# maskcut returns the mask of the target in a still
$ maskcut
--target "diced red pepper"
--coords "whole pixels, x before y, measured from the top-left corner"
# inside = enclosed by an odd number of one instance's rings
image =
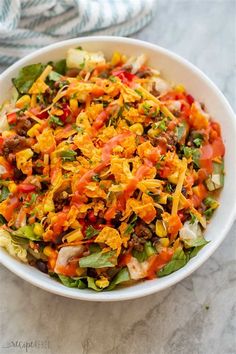
[[[133,74],[124,70],[125,69],[122,69],[112,72],[113,76],[115,76],[119,77],[121,81],[125,84],[128,84],[137,76]]]
[[[40,119],[47,119],[49,115],[48,112],[49,111],[44,111],[35,115]]]
[[[192,95],[188,94],[186,96],[187,101],[191,106],[192,104],[195,100]]]
[[[13,124],[16,123],[17,117],[17,116],[16,112],[12,112],[14,113],[8,113],[7,115],[7,119],[9,124]]]
[[[93,210],[89,210],[88,213],[88,220],[92,223],[96,223],[97,219],[98,218],[94,215],[94,211]]]
[[[24,193],[28,193],[32,192],[36,190],[36,186],[31,184],[26,183],[22,183],[18,185],[18,191]]]
[[[59,119],[64,123],[65,123],[67,118],[68,118],[71,113],[70,109],[68,105],[69,104],[63,103],[62,106],[63,113],[60,117],[59,115]]]

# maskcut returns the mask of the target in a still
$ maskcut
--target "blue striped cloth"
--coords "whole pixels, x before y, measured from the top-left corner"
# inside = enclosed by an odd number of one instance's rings
[[[21,57],[26,55],[34,50],[49,44],[65,39],[94,34],[118,35],[125,36],[133,33],[139,30],[149,22],[152,16],[156,0],[0,0],[0,65],[9,65]]]

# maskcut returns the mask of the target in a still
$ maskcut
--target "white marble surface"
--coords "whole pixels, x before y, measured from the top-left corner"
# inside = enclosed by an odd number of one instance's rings
[[[0,354],[14,354],[27,352],[31,354],[111,354],[232,354],[236,353],[236,223],[234,225],[225,241],[212,257],[195,273],[180,283],[160,293],[141,299],[119,303],[90,303],[62,298],[36,288],[23,281],[2,267],[0,269]],[[191,0],[158,0],[159,6],[158,14],[151,24],[134,37],[157,43],[182,55],[203,70],[218,86],[224,93],[234,108],[236,108],[236,0],[222,0],[217,1]],[[25,348],[26,343],[32,348]]]

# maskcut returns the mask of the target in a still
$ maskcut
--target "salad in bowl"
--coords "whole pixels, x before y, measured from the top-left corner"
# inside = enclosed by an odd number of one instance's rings
[[[79,47],[69,49],[65,59],[44,64],[36,62],[23,67],[13,81],[14,88],[11,99],[2,103],[0,123],[0,246],[6,249],[9,254],[47,274],[68,287],[83,289],[88,288],[97,291],[108,291],[118,287],[131,285],[141,281],[164,277],[184,267],[208,242],[203,236],[214,211],[220,206],[217,197],[224,183],[224,157],[225,149],[221,134],[221,127],[207,111],[205,105],[194,98],[181,83],[170,83],[161,76],[160,72],[149,65],[147,55],[127,56],[121,52],[114,52],[110,60],[101,52],[90,52]]]

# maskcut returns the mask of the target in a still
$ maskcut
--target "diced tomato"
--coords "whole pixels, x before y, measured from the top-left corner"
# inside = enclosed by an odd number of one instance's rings
[[[223,142],[221,138],[219,136],[218,138],[214,140],[212,144],[213,154],[213,158],[221,156],[224,156],[225,152],[225,147]]]
[[[159,174],[162,178],[167,178],[172,172],[171,168],[168,166],[164,166],[162,170],[161,168],[158,172]]]
[[[126,266],[130,261],[132,256],[130,252],[128,252],[126,253],[122,255],[121,255],[120,259],[118,263],[119,266]]]
[[[205,144],[201,149],[201,153],[199,161],[200,163],[200,167],[204,169],[209,173],[211,173],[213,169],[212,161],[213,157],[213,149],[212,145],[208,144]]]
[[[24,193],[29,193],[35,191],[36,187],[37,186],[27,183],[22,183],[18,185],[18,191]]]
[[[14,113],[8,113],[7,115],[7,119],[9,124],[13,124],[16,123],[17,117],[17,116],[16,112],[12,112]]]
[[[202,168],[201,167],[198,171],[198,180],[200,183],[204,181],[208,176],[209,174],[206,169]]]
[[[160,253],[151,257],[149,261],[150,263],[149,268],[147,273],[147,277],[148,279],[152,279],[156,278],[157,275],[156,274],[158,270],[159,270],[169,262],[172,258],[173,254],[173,250],[169,249],[165,250],[164,250]]]

